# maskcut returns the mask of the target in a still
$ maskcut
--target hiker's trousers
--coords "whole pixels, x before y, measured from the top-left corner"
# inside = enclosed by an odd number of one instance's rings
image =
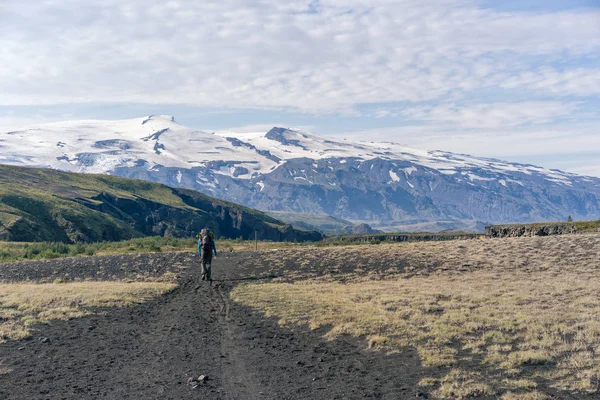
[[[203,277],[207,280],[211,280],[211,269],[212,255],[212,251],[203,251],[201,257],[201,273]]]

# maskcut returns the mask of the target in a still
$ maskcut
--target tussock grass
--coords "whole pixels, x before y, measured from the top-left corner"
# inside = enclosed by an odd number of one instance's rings
[[[363,337],[368,347],[385,351],[399,351],[408,346],[417,348],[423,366],[426,371],[442,371],[442,377],[425,376],[421,385],[431,388],[433,394],[439,398],[460,399],[484,395],[501,397],[506,400],[537,400],[546,398],[543,388],[551,387],[570,392],[597,392],[600,379],[600,263],[598,256],[600,235],[584,235],[575,237],[520,238],[432,243],[413,243],[390,245],[382,252],[380,245],[354,252],[351,247],[342,252],[337,249],[318,249],[319,259],[308,258],[298,262],[319,263],[324,261],[342,263],[349,258],[357,265],[369,254],[381,261],[402,256],[402,268],[387,268],[384,262],[377,270],[318,277],[307,273],[305,279],[237,286],[231,294],[234,300],[278,317],[283,325],[306,325],[312,328],[329,327],[325,337],[332,339],[340,335]],[[303,265],[306,270],[311,271],[310,265]]]
[[[93,313],[95,307],[121,307],[143,302],[172,290],[176,285],[171,283],[147,282],[130,283],[116,282],[77,282],[79,283],[25,284],[0,284],[0,341],[24,339],[31,334],[31,325],[39,323],[43,323],[57,319],[62,320],[80,317]]]
[[[0,262],[11,262],[27,260],[49,259],[79,256],[88,256],[110,254],[145,253],[169,251],[195,251],[197,244],[196,239],[186,238],[160,237],[145,237],[116,242],[106,242],[67,244],[59,242],[0,242]]]
[[[13,262],[29,260],[50,259],[69,257],[115,254],[148,253],[182,251],[197,252],[197,240],[193,238],[182,238],[153,236],[151,237],[137,238],[115,242],[104,242],[67,244],[59,242],[0,242],[0,262]],[[219,252],[231,252],[254,251],[256,246],[255,241],[238,239],[219,239],[216,243]],[[289,249],[307,245],[302,243],[259,241],[258,246],[259,251],[268,251],[276,249]]]

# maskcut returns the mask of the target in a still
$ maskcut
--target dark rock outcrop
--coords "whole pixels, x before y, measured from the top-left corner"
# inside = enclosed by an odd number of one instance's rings
[[[511,237],[534,236],[545,236],[577,233],[578,231],[577,227],[575,223],[548,223],[546,224],[525,224],[503,225],[486,226],[485,230],[486,237]]]
[[[401,233],[385,233],[381,234],[353,235],[342,235],[329,237],[324,239],[325,242],[338,242],[361,243],[386,242],[403,242],[426,241],[468,240],[480,238],[484,235],[467,233],[421,233],[415,234],[409,233],[405,234]]]

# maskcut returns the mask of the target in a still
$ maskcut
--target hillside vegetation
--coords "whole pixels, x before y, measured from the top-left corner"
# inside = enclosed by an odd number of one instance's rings
[[[18,241],[22,242],[43,241],[70,243],[82,242],[115,241],[147,236],[191,237],[205,226],[210,227],[218,237],[253,239],[256,231],[258,238],[278,241],[301,241],[321,239],[321,233],[300,231],[261,212],[185,189],[175,189],[161,184],[103,175],[90,175],[69,173],[45,169],[28,168],[0,165],[0,241]]]

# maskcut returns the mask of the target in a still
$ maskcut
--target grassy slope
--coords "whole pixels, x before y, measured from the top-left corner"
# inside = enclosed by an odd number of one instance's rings
[[[171,188],[161,184],[112,176],[75,174],[46,169],[26,168],[0,165],[0,240],[74,242],[113,241],[152,235],[171,236],[191,236],[207,224],[219,237],[250,237],[257,230],[260,238],[275,240],[295,240],[318,239],[318,235],[296,231],[283,223],[258,211],[217,199],[189,190]]]

